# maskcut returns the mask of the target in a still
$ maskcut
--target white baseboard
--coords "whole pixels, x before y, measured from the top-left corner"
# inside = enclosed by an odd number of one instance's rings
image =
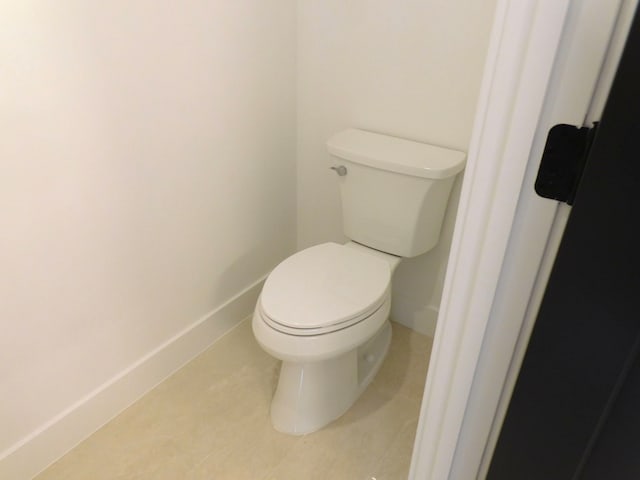
[[[390,316],[394,321],[422,334],[432,337],[434,338],[439,310],[436,306],[420,304],[410,297],[395,294],[393,298]]]
[[[165,379],[183,366],[236,326],[252,312],[264,281],[264,277],[218,308],[207,314],[75,403],[0,455],[0,479],[25,480],[31,479]]]

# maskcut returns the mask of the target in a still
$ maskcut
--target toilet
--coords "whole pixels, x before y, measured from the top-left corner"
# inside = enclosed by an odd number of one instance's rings
[[[326,144],[339,182],[343,211],[343,231],[350,241],[343,245],[329,242],[304,249],[283,261],[267,276],[251,321],[256,342],[268,353],[282,361],[278,383],[271,405],[271,421],[277,431],[295,435],[303,435],[320,429],[346,412],[373,379],[385,358],[391,339],[390,309],[392,276],[401,259],[420,255],[430,250],[437,244],[448,200],[455,177],[464,167],[466,156],[463,152],[356,129],[348,129],[331,137]]]

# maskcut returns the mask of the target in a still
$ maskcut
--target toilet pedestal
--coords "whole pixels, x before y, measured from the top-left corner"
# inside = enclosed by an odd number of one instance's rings
[[[360,348],[346,352],[338,357],[320,361],[303,363],[282,361],[278,385],[271,404],[271,420],[275,429],[286,434],[301,435],[318,430],[339,417],[347,411],[371,381],[380,367],[387,353],[391,338],[391,326],[387,320],[377,334]]]

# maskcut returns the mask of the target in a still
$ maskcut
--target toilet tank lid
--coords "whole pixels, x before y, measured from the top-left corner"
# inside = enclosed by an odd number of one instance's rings
[[[327,148],[331,154],[349,161],[380,169],[424,178],[439,179],[450,177],[458,173],[464,168],[466,156],[465,152],[450,149],[376,133],[369,132],[357,129],[347,129],[332,136],[327,142]]]

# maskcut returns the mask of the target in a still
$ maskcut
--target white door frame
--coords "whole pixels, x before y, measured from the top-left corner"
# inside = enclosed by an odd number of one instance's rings
[[[498,0],[466,169],[434,344],[417,433],[409,479],[414,480],[468,480],[485,476],[487,462],[482,463],[485,449],[490,457],[495,440],[536,313],[543,288],[533,289],[536,281],[544,287],[551,263],[542,259],[554,257],[566,213],[556,202],[536,197],[532,187],[547,131],[555,123],[581,124],[585,121],[598,81],[621,2],[615,0]],[[637,0],[623,0],[626,9],[631,11]]]

